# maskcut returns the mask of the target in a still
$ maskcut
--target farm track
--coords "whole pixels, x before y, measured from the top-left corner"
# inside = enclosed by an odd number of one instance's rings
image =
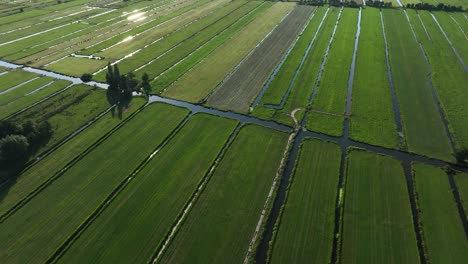
[[[237,70],[211,96],[207,101],[208,105],[238,112],[244,112],[248,109],[254,98],[260,91],[265,81],[274,69],[283,56],[283,55],[296,37],[312,13],[315,8],[298,6],[279,25],[275,30]]]

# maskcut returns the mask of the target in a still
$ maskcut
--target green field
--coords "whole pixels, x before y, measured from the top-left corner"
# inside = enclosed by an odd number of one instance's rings
[[[350,137],[356,140],[376,145],[394,148],[398,147],[398,139],[392,102],[390,86],[386,71],[385,52],[385,47],[378,9],[369,8],[362,11],[361,30],[355,68],[355,77],[353,85],[353,90],[351,110],[352,116],[350,123]]]
[[[398,100],[406,142],[409,151],[441,159],[452,160],[452,152],[449,140],[445,132],[443,124],[435,102],[431,94],[430,85],[427,79],[430,71],[421,51],[419,45],[414,38],[408,23],[402,25],[401,21],[407,20],[402,10],[384,10],[383,14],[386,32],[389,48],[390,63],[395,90]]]
[[[466,213],[468,210],[468,174],[466,173],[458,173],[453,176],[459,193],[461,201],[465,211]]]
[[[369,152],[358,150],[352,150],[347,157],[346,180],[344,200],[343,230],[341,263],[419,263],[419,259],[416,241],[416,236],[413,227],[407,187],[405,177],[401,163],[390,157],[378,155]]]
[[[464,263],[468,252],[468,244],[459,215],[446,173],[441,169],[416,163],[413,167],[419,210],[420,218],[424,235],[424,239],[427,249],[428,259],[433,263]]]
[[[38,77],[38,75],[33,73],[20,70],[14,70],[16,71],[11,71],[7,73],[0,76],[0,83],[2,84],[0,88],[0,92],[4,92],[9,89],[14,87],[35,77]]]
[[[64,263],[101,262],[101,261],[142,263],[149,261],[151,257],[161,242],[201,180],[208,171],[216,156],[234,128],[236,122],[204,114],[195,114],[184,126],[180,131],[135,177],[129,185],[98,218],[74,244],[60,261]],[[172,199],[175,195],[178,199]],[[190,151],[185,150],[189,147]]]
[[[65,241],[72,233],[105,199],[136,167],[143,160],[160,144],[187,114],[187,110],[162,104],[157,104],[149,107],[143,112],[120,129],[109,138],[54,181],[0,226],[0,244],[5,250],[0,251],[0,258],[6,262],[15,262],[46,261]],[[112,152],[112,159],[106,158]],[[159,124],[166,124],[162,128]],[[33,224],[29,219],[34,219]]]
[[[330,262],[333,238],[336,196],[339,176],[341,151],[338,145],[309,138],[302,142],[300,153],[288,191],[288,196],[284,206],[278,229],[271,253],[271,263],[326,263]]]
[[[259,126],[247,125],[242,128],[223,158],[183,224],[161,259],[161,263],[178,263],[183,262],[202,263],[208,259],[214,263],[238,263],[243,261],[271,185],[273,177],[278,167],[287,139],[286,134]]]
[[[40,77],[29,82],[16,88],[5,93],[1,95],[0,100],[0,106],[6,105],[19,99],[24,96],[26,96],[33,91],[51,82],[53,79],[49,77]]]
[[[353,54],[356,31],[358,19],[358,10],[350,9],[344,9],[341,17],[329,52],[327,58],[326,65],[317,88],[317,92],[310,107],[321,112],[312,112],[307,114],[307,126],[310,130],[341,137],[343,129],[343,119],[339,116],[345,114],[345,109],[347,94],[349,72]],[[335,115],[333,116],[327,115],[330,113]]]

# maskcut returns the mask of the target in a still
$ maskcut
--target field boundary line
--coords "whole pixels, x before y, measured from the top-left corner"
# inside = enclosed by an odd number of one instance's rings
[[[272,182],[269,192],[267,196],[261,213],[252,237],[243,262],[244,264],[248,264],[251,258],[251,255],[256,247],[257,243],[257,239],[260,233],[262,233],[265,218],[268,219],[269,214],[271,210],[271,206],[270,201],[275,199],[277,192],[276,193],[277,188],[280,184],[281,179],[285,170],[287,162],[291,153],[292,147],[300,130],[300,127],[296,121],[296,125],[292,133],[290,134],[286,145],[278,168]],[[294,115],[299,109],[295,109],[291,115],[293,119],[295,119]]]
[[[133,118],[146,107],[146,104],[137,109],[137,110],[124,120],[123,120],[109,131],[98,139],[92,144],[83,151],[76,156],[66,164],[59,170],[51,176],[20,200],[13,206],[4,213],[0,214],[0,224],[6,220],[18,210],[26,204],[33,198],[39,194],[53,182],[60,177],[67,171],[88,154],[104,141],[108,138],[120,128]]]
[[[226,152],[232,144],[237,137],[239,130],[246,124],[239,121],[233,131],[212,163],[190,198],[189,199],[173,225],[168,231],[165,237],[159,245],[151,258],[149,262],[153,264],[157,263],[164,254],[166,249],[170,244],[184,222],[198,198],[203,192],[206,186],[213,175],[219,163],[223,158]]]
[[[232,36],[244,28],[240,28],[240,29],[236,31],[227,39],[210,52],[204,57],[187,70],[184,72],[177,78],[170,83],[164,88],[159,92],[156,94],[160,95],[168,89],[175,83],[178,81],[197,66],[203,62],[209,57],[216,51],[225,44],[228,40],[232,38]],[[237,23],[244,19],[249,15],[254,12],[262,6],[267,2],[263,2],[263,3],[259,5],[241,18],[233,24]],[[177,65],[175,64],[172,66],[164,72],[152,79],[153,82],[155,80],[164,74],[169,70],[175,66]],[[246,26],[252,22],[253,21],[249,21]],[[192,52],[193,53],[197,51]]]
[[[9,88],[5,90],[0,92],[0,95],[2,95],[8,92],[20,87],[33,81],[37,79],[41,78],[41,76],[37,76],[25,81]]]
[[[80,236],[94,221],[110,204],[128,185],[138,174],[167,143],[174,137],[193,115],[195,113],[190,111],[185,117],[169,134],[161,143],[157,145],[155,149],[145,158],[137,165],[135,169],[116,186],[113,190],[94,210],[75,230],[49,258],[46,262],[49,263],[56,263],[66,252]]]
[[[468,238],[468,222],[466,212],[461,201],[462,200],[459,193],[458,188],[454,180],[454,173],[453,171],[450,171],[446,172],[451,190],[454,199],[457,207],[461,222],[465,232],[465,237]]]
[[[206,102],[211,95],[215,92],[231,77],[246,60],[257,50],[259,46],[263,44],[263,43],[273,32],[291,13],[295,8],[293,8],[274,26],[270,32],[266,34],[264,38],[259,41],[256,46],[247,53],[242,59],[225,77],[206,95],[204,99],[201,100],[201,103],[206,103]]]
[[[451,15],[453,14],[448,13],[448,14],[455,23],[460,30],[463,34],[465,37],[465,39],[468,39],[467,35],[466,35],[464,30],[460,25],[456,19]]]
[[[25,97],[35,93],[53,84],[56,80],[51,80],[51,81],[31,91],[13,99],[5,103],[1,103],[0,106],[5,106],[13,103]],[[0,73],[0,77],[2,74],[3,73]],[[6,73],[5,71],[4,73]]]

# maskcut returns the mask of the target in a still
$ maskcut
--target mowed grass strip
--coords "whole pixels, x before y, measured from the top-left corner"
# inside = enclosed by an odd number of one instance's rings
[[[225,42],[229,40],[233,35],[251,22],[257,16],[264,12],[274,4],[270,2],[265,2],[243,17],[233,25],[222,32],[211,40],[205,45],[188,56],[188,57],[174,65],[169,69],[157,77],[151,82],[152,86],[152,94],[159,94],[166,88],[173,83],[184,74],[210,54]]]
[[[419,258],[415,232],[413,226],[407,187],[405,177],[401,163],[391,157],[383,156],[360,150],[352,150],[347,157],[346,180],[344,204],[342,248],[340,259],[342,263],[419,263]]]
[[[61,169],[70,164],[75,160],[102,137],[123,121],[113,116],[109,112],[83,131],[65,143],[35,164],[24,171],[13,181],[3,185],[0,190],[0,215],[4,215],[8,210],[24,199],[32,192],[58,173]],[[142,98],[134,98],[129,108],[123,116],[124,121],[129,116],[147,102]]]
[[[279,225],[271,254],[271,263],[330,263],[334,233],[335,207],[340,165],[341,151],[339,145],[314,139],[306,138],[302,143],[298,160],[291,181],[281,217],[278,221]]]
[[[278,110],[274,116],[273,119],[281,123],[289,125],[293,125],[294,123],[290,116],[292,111],[297,108],[306,108],[313,90],[325,52],[326,50],[339,14],[339,8],[331,7],[322,25],[321,29],[317,33],[316,38],[301,70],[296,78],[290,93],[283,108]],[[299,111],[296,116],[300,121],[304,115],[304,111]],[[349,45],[353,45],[351,42]]]
[[[468,244],[450,185],[446,174],[442,169],[422,164],[415,164],[413,167],[416,191],[420,217],[424,236],[424,241],[427,248],[427,252],[430,263],[465,263],[468,252]]]
[[[34,80],[21,86],[7,92],[1,95],[0,96],[0,106],[5,105],[22,97],[27,95],[29,93],[49,83],[53,80],[53,78],[44,76]]]
[[[156,104],[148,107],[82,159],[10,217],[0,226],[0,243],[4,250],[0,251],[0,258],[4,261],[10,263],[27,263],[32,261],[45,262],[65,241],[75,230],[105,199],[170,133],[183,119],[187,114],[188,110],[161,104]]]
[[[448,37],[465,63],[468,63],[468,39],[465,34],[467,34],[468,32],[464,32],[460,29],[455,21],[450,17],[453,13],[443,12],[432,12]]]
[[[396,127],[391,95],[391,90],[386,70],[385,51],[385,47],[379,12],[376,8],[367,8],[362,11],[360,36],[356,60],[351,109],[352,117],[350,120],[350,137],[359,141],[392,148],[397,148],[399,141]]]
[[[439,100],[449,124],[448,125],[455,142],[456,148],[468,147],[468,117],[468,94],[464,87],[468,87],[468,74],[464,71],[463,67],[455,55],[447,41],[444,37],[439,28],[432,18],[429,12],[423,11],[419,11],[422,20],[432,40],[427,38],[415,11],[408,10],[411,22],[415,30],[419,40],[422,44],[426,52],[433,71],[432,81]]]
[[[430,71],[424,58],[419,45],[414,38],[405,16],[402,10],[389,10],[383,10],[384,23],[387,36],[390,62],[394,86],[398,101],[407,144],[409,151],[419,153],[424,155],[446,160],[451,160],[451,146],[435,102],[432,96],[428,80],[428,76]]]
[[[207,105],[217,108],[245,113],[249,111],[249,108],[256,96],[261,90],[265,82],[282,58],[284,54],[297,36],[304,25],[310,17],[315,8],[308,6],[302,6],[298,5],[278,26],[272,33],[236,71],[233,75],[228,78],[210,97],[207,101]]]
[[[237,33],[211,54],[201,63],[197,65],[184,75],[176,82],[167,89],[162,95],[173,98],[193,102],[199,102],[203,100],[217,84],[219,84],[228,73],[250,52],[294,6],[294,4],[288,3],[280,3],[278,2],[265,12],[260,15],[253,21],[243,29]]]
[[[357,29],[358,15],[358,10],[354,9],[344,9],[341,16],[331,47],[328,54],[324,70],[317,88],[317,92],[311,106],[315,110],[321,111],[338,115],[344,115],[347,95],[348,82],[350,69],[354,48],[354,41]],[[318,112],[307,113],[307,128],[319,132],[336,136],[341,136],[343,129],[343,119],[336,116],[330,117],[329,115]],[[322,129],[328,127],[332,129]]]
[[[13,70],[6,73],[7,74],[0,75],[0,81],[1,85],[0,88],[0,92],[3,92],[22,83],[31,79],[38,76],[37,74],[25,71],[19,70]],[[0,94],[0,97],[3,97],[3,94]]]
[[[53,83],[42,89],[33,93],[24,96],[14,101],[4,105],[0,105],[0,120],[7,117],[33,104],[70,85],[71,82],[63,80],[58,80],[53,82]]]
[[[185,221],[162,257],[160,263],[222,263],[241,263],[244,259],[267,196],[284,151],[285,150],[288,134],[255,125],[245,125],[239,132],[234,141],[217,167],[209,182],[189,213]]]
[[[263,104],[270,104],[279,105],[288,88],[291,81],[315,33],[326,10],[326,8],[318,7],[311,21],[300,37],[300,38],[279,71],[275,76],[260,101],[259,108]],[[253,112],[255,115],[255,110]]]
[[[203,177],[209,170],[211,165],[236,125],[236,121],[220,118],[206,114],[195,114],[170,141],[145,167],[119,195],[112,203],[80,237],[59,261],[65,263],[100,262],[115,262],[138,263],[148,262],[158,247],[163,241],[166,235]]]
[[[457,187],[462,204],[464,208],[465,213],[468,212],[468,173],[463,173],[459,172],[453,176],[455,182]]]

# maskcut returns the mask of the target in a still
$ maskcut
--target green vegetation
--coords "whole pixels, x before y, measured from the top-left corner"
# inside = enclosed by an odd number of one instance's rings
[[[14,70],[0,76],[0,84],[1,82],[0,92],[3,92],[11,88],[29,80],[35,77],[38,77],[38,75],[33,73],[20,70]]]
[[[328,115],[327,113],[338,115],[345,114],[349,72],[354,49],[354,41],[357,29],[358,13],[358,9],[344,9],[341,17],[329,52],[327,58],[326,65],[317,88],[317,92],[311,106],[312,110],[317,110],[326,113],[314,112],[307,114],[307,128],[323,133],[338,136],[342,136],[343,124],[343,118]]]
[[[0,215],[5,214],[8,210],[21,201],[26,198],[28,194],[39,188],[51,178],[57,175],[61,169],[72,164],[77,161],[85,154],[87,150],[91,150],[95,144],[99,140],[121,123],[119,119],[113,118],[109,112],[99,119],[86,129],[62,145],[57,149],[37,163],[23,171],[15,181],[8,184],[3,185],[0,191],[1,200],[0,207]],[[130,107],[127,114],[124,119],[143,105],[146,101],[141,98],[136,98],[133,102],[133,107]]]
[[[171,227],[201,180],[208,171],[215,158],[234,129],[236,122],[204,114],[195,114],[170,141],[145,167],[135,178],[74,244],[60,261],[64,263],[73,263],[111,261],[133,263],[141,263],[149,261],[157,247],[163,240]]]
[[[203,262],[208,259],[214,263],[239,263],[243,261],[272,183],[273,178],[278,168],[287,140],[287,134],[255,125],[247,125],[242,128],[223,158],[183,224],[174,239],[169,245],[161,261],[162,263]]]
[[[339,176],[341,149],[335,144],[313,139],[305,139],[302,144],[298,161],[289,187],[287,200],[285,202],[281,218],[278,222],[279,226],[273,246],[271,257],[271,263],[330,263],[334,228],[336,196]]]
[[[142,161],[160,144],[187,114],[187,110],[162,104],[158,104],[150,106],[130,121],[105,141],[78,162],[38,194],[13,215],[5,220],[0,227],[0,245],[4,250],[0,251],[0,258],[6,262],[15,262],[46,261],[65,241],[72,233],[105,199],[136,167]],[[112,152],[112,158],[108,157]]]
[[[464,263],[466,260],[466,255],[468,251],[468,242],[465,236],[460,216],[457,209],[452,191],[449,184],[448,177],[442,169],[416,163],[413,167],[420,218],[424,235],[424,241],[427,248],[428,259],[433,263]]]
[[[0,106],[6,105],[17,100],[22,97],[27,95],[37,89],[51,82],[53,79],[49,77],[41,77],[27,83],[5,93],[1,95],[0,100]]]
[[[360,38],[359,41],[355,69],[355,77],[353,85],[353,89],[351,109],[352,117],[350,120],[350,138],[371,144],[394,148],[398,147],[398,139],[392,102],[390,86],[386,71],[385,52],[385,47],[378,9],[368,8],[362,11]]]
[[[208,56],[205,60],[194,67],[166,90],[162,95],[173,98],[193,102],[199,102],[203,100],[217,84],[219,84],[224,78],[242,59],[251,50],[257,45],[260,40],[264,38],[267,33],[271,31],[274,26],[295,6],[290,3],[277,3],[257,17],[255,20],[245,27]]]
[[[344,205],[342,249],[341,263],[419,263],[419,259],[416,241],[416,235],[414,231],[405,177],[401,163],[390,157],[378,155],[359,150],[352,150],[348,155]]]
[[[438,27],[432,18],[429,12],[422,11],[418,12],[432,40],[428,39],[415,11],[408,11],[409,16],[416,33],[426,52],[433,71],[431,78],[438,97],[449,123],[449,128],[455,142],[457,149],[468,147],[468,117],[468,112],[466,109],[468,98],[468,94],[463,87],[468,87],[468,76]]]
[[[9,102],[8,104],[0,105],[0,119],[5,118],[21,110],[26,107],[43,99],[52,94],[63,89],[71,84],[71,82],[63,80],[57,80],[43,89],[37,91],[33,93],[30,93],[18,98],[14,101]],[[11,93],[15,91],[11,91],[7,93]],[[7,95],[5,93],[5,98]]]
[[[403,11],[387,9],[382,11],[384,17],[385,27],[389,49],[389,55],[394,86],[398,100],[404,130],[407,144],[409,151],[419,153],[427,156],[436,157],[440,159],[452,160],[452,152],[450,143],[448,138],[435,102],[432,96],[429,84],[427,79],[430,71],[418,44],[414,38]]]
[[[65,137],[107,109],[105,96],[105,92],[101,90],[96,90],[92,87],[85,85],[76,85],[65,91],[15,116],[13,119],[19,122],[29,120],[36,122],[48,121],[51,125],[54,132],[50,140],[43,150],[48,148],[59,142]]]
[[[468,210],[468,173],[463,173],[459,172],[453,176],[459,193],[461,201],[465,211],[466,213]]]

